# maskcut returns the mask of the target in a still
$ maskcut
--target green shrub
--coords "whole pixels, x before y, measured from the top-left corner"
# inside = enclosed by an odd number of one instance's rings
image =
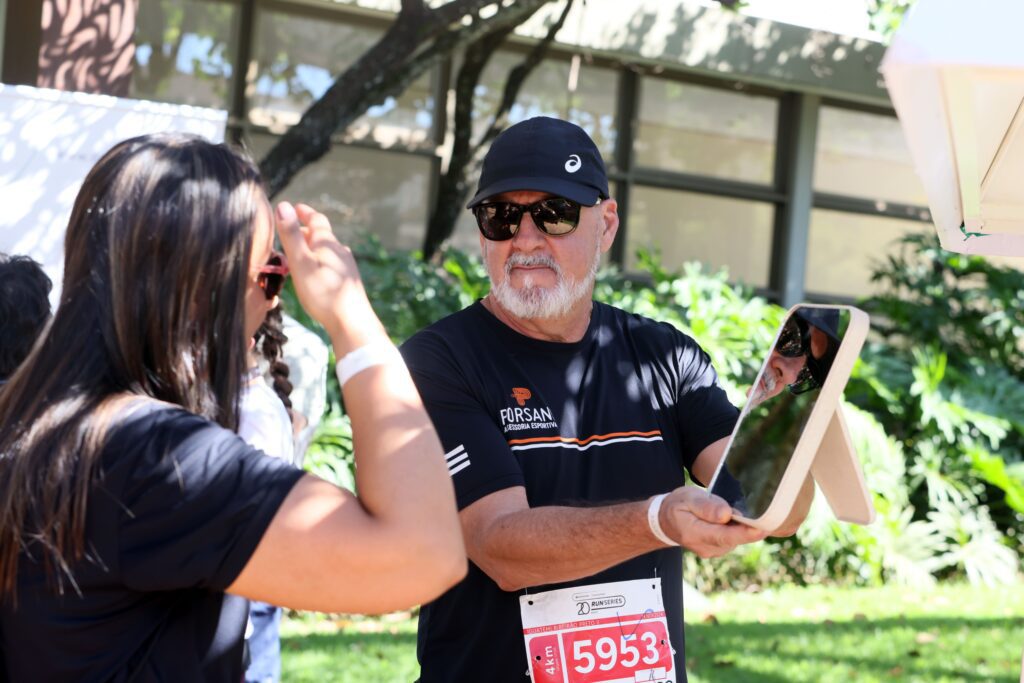
[[[1024,273],[992,263],[980,257],[942,251],[934,234],[905,237],[899,250],[877,266],[873,277],[883,292],[861,304],[872,314],[878,341],[867,350],[846,394],[849,399],[873,413],[887,432],[900,440],[906,454],[908,498],[915,510],[914,519],[930,525],[943,540],[942,558],[946,572],[964,573],[969,579],[991,584],[1013,579],[1019,568],[1020,539],[1016,531],[1024,520],[1024,482],[1021,453],[1024,446]]]
[[[860,304],[872,314],[873,331],[848,385],[844,410],[878,514],[876,523],[867,527],[837,523],[820,493],[796,536],[748,546],[713,562],[685,555],[686,578],[702,589],[795,583],[833,582],[874,585],[889,581],[917,585],[954,575],[989,584],[1010,582],[1018,576],[1021,539],[1017,531],[1024,519],[1024,353],[1022,347],[1024,275],[977,258],[944,253],[931,238],[907,237],[899,252],[880,264],[874,277],[884,293]],[[627,278],[613,268],[600,272],[594,298],[671,324],[695,338],[711,356],[732,401],[740,406],[786,310],[728,282],[726,272],[709,273],[693,263],[676,272],[665,269],[656,253],[639,252],[637,264],[645,279]],[[370,239],[355,248],[361,272],[373,306],[396,342],[483,296],[489,288],[485,270],[477,258],[449,249],[438,262],[425,262],[415,253],[391,253]],[[309,470],[352,489],[351,433],[336,379],[329,373],[329,411],[306,458]],[[294,295],[287,293],[289,311],[295,311]]]

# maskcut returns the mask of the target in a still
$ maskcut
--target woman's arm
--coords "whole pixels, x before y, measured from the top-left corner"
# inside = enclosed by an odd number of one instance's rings
[[[344,399],[353,427],[358,498],[310,475],[302,478],[285,499],[248,563],[228,591],[286,607],[330,611],[375,613],[404,608],[431,600],[464,577],[467,565],[453,491],[439,441],[406,368],[396,353],[392,361],[360,371],[343,385]],[[336,240],[326,218],[309,207],[282,203],[277,210],[278,229],[300,301],[309,313],[329,331],[337,358],[368,344],[383,347],[393,344],[369,304],[351,251]]]

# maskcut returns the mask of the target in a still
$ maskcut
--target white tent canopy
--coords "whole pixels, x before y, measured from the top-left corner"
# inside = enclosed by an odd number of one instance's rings
[[[227,114],[223,111],[74,92],[69,92],[0,84],[0,204],[4,209],[0,216],[0,253],[29,255],[40,262],[54,284],[50,304],[57,306],[62,281],[64,233],[78,189],[92,165],[114,144],[127,138],[150,133],[176,131],[194,133],[215,141],[223,140]]]
[[[931,211],[943,248],[963,253],[990,255],[1024,256],[1024,40],[1020,37],[1024,21],[1024,3],[1004,0],[920,0],[909,13],[886,54],[881,68],[893,103],[902,124],[914,164],[926,190]]]

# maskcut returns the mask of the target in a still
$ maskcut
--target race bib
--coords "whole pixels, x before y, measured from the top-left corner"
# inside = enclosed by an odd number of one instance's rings
[[[520,602],[525,644],[532,680],[537,683],[674,683],[676,676],[659,578],[652,578],[569,588],[521,596]]]

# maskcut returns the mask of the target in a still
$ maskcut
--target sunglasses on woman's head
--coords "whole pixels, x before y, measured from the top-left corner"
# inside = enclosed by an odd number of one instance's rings
[[[573,232],[579,224],[581,209],[581,204],[568,199],[557,197],[550,197],[527,205],[508,202],[490,202],[478,205],[472,209],[480,230],[484,237],[491,241],[505,241],[513,238],[518,231],[524,213],[529,212],[536,227],[548,236],[562,236]]]
[[[257,284],[263,291],[268,301],[279,295],[283,287],[286,277],[289,273],[289,269],[284,259],[284,255],[278,252],[273,252],[269,258],[266,264],[259,269],[257,279]]]

